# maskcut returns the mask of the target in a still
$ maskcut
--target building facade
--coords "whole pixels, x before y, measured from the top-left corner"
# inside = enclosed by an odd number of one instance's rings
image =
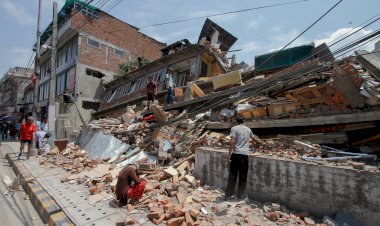
[[[9,114],[18,115],[23,113],[23,107],[22,107],[24,95],[24,89],[32,82],[31,78],[33,71],[26,68],[19,67],[15,67],[9,69],[3,76],[0,81],[0,114]]]
[[[81,116],[85,122],[91,121],[91,114],[97,109],[104,92],[101,84],[111,81],[119,72],[120,64],[136,60],[139,56],[149,60],[154,60],[162,56],[160,51],[165,45],[139,32],[137,28],[122,21],[92,6],[77,0],[69,0],[59,12],[58,23],[58,34],[56,62],[56,91],[55,102],[57,138],[67,137],[68,133],[81,127],[83,123]],[[38,111],[41,119],[48,116],[48,109],[51,67],[51,63],[52,23],[41,36],[41,57],[39,62],[41,70],[38,85]]]

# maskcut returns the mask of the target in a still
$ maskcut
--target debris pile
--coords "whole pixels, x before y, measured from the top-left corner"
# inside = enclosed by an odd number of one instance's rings
[[[126,208],[128,209],[130,215],[139,212],[144,211],[148,220],[157,225],[180,225],[183,221],[190,225],[221,224],[251,224],[255,223],[268,224],[269,222],[278,223],[296,223],[302,225],[310,225],[314,220],[306,213],[297,213],[277,204],[263,205],[259,203],[252,203],[248,200],[244,200],[240,201],[233,198],[226,201],[223,200],[223,193],[208,186],[203,186],[203,182],[196,179],[192,175],[194,172],[194,159],[191,157],[177,163],[170,167],[159,167],[154,164],[142,163],[138,165],[143,172],[142,178],[147,181],[146,189],[142,198],[136,204],[127,204]],[[80,183],[88,187],[89,199],[89,204],[93,204],[99,201],[113,198],[113,194],[117,181],[117,177],[120,169],[115,168],[110,164],[102,162],[92,169],[87,169],[80,173],[67,175],[62,180],[63,183]],[[70,148],[64,151],[67,156],[72,156],[74,151]],[[124,223],[127,224],[133,224],[133,219],[127,218]],[[44,159],[42,164],[55,163]],[[57,157],[48,156],[48,159]]]

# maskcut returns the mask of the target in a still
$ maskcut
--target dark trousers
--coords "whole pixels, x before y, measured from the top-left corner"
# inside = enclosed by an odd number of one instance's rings
[[[225,197],[227,198],[233,195],[235,190],[237,178],[239,177],[238,186],[238,195],[237,193],[238,198],[242,198],[244,196],[246,185],[247,179],[249,158],[248,155],[234,154],[232,154],[231,157],[230,167],[227,188],[225,193]]]

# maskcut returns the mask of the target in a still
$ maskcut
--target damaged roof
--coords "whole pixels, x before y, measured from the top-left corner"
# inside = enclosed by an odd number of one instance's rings
[[[237,40],[237,38],[209,19],[207,18],[204,24],[199,37],[198,42],[200,41],[202,37],[210,38],[213,33],[213,28],[214,28],[219,31],[220,34],[218,40],[220,43],[220,50],[224,51],[228,51],[231,47]]]

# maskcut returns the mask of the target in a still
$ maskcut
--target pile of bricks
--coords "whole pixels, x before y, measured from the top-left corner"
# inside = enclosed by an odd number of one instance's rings
[[[314,219],[305,212],[299,213],[286,209],[286,207],[274,203],[264,205],[260,203],[247,200],[240,200],[232,199],[228,201],[223,201],[223,192],[212,188],[208,186],[201,186],[202,182],[191,176],[193,162],[185,161],[177,167],[171,167],[161,170],[156,170],[154,174],[144,177],[148,182],[144,195],[139,203],[132,205],[128,203],[127,208],[130,214],[144,212],[147,219],[156,225],[178,226],[183,225],[265,225],[287,224],[308,225],[325,225],[315,223]],[[120,221],[118,225],[131,225],[135,222],[128,217],[124,220]]]
[[[273,158],[281,158],[291,160],[301,160],[301,157],[313,157],[322,156],[322,153],[317,148],[320,145],[314,145],[316,149],[311,149],[301,145],[295,144],[292,142],[280,139],[276,140],[268,139],[261,143],[258,143],[254,141],[250,144],[251,151],[256,155],[260,155],[267,156]],[[208,133],[196,142],[196,145],[201,146],[212,147],[218,149],[228,149],[231,139],[228,135],[220,133],[210,132],[212,133]]]
[[[58,166],[73,174],[81,173],[85,170],[90,170],[95,167],[99,164],[103,162],[101,159],[93,160],[87,157],[86,151],[81,149],[78,145],[74,145],[70,147],[68,146],[65,150],[60,153],[55,151],[56,148],[52,149],[52,150],[44,159],[40,161],[40,165],[45,165],[49,163],[53,165]]]

